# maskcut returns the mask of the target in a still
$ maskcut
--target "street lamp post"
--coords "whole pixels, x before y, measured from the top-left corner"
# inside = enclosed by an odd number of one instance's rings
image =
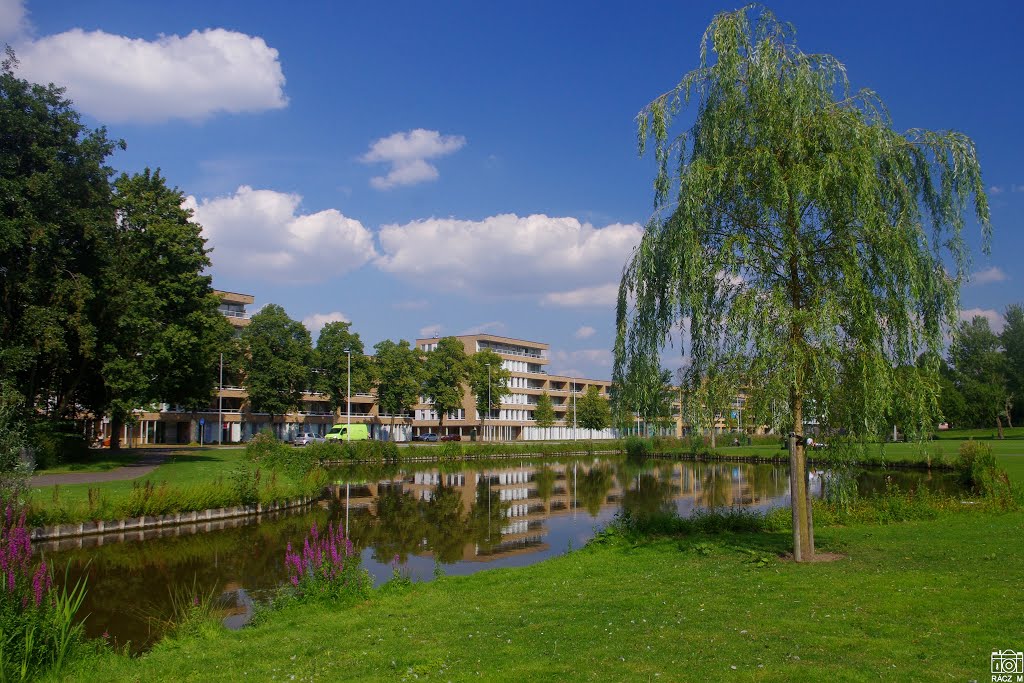
[[[573,440],[576,441],[577,439],[577,422],[576,399],[576,384],[574,378],[572,380],[571,390],[573,402]],[[575,477],[575,471],[574,474]]]
[[[351,349],[344,349],[347,356],[348,365],[347,368],[347,391],[346,402],[347,420],[346,435],[349,442],[351,441]]]
[[[219,388],[218,395],[218,417],[220,428],[220,437],[218,440],[219,445],[223,445],[224,432],[223,411],[223,352],[220,355]]]

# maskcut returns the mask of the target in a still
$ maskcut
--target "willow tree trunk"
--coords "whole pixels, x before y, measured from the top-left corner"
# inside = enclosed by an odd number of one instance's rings
[[[793,531],[794,561],[799,562],[810,560],[813,556],[814,550],[811,526],[811,506],[806,465],[806,454],[804,446],[802,408],[802,398],[794,389],[791,396],[794,406],[794,429],[790,438],[790,485]]]

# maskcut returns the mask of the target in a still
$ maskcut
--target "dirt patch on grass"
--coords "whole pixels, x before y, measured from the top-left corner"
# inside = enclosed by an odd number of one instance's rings
[[[804,559],[803,563],[822,563],[831,562],[848,559],[849,558],[848,554],[827,552],[816,552],[812,558],[808,559]],[[779,558],[786,562],[794,562],[792,553],[786,553]]]

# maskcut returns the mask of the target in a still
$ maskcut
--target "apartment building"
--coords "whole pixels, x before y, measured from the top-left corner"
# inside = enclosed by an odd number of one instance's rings
[[[349,411],[331,411],[328,395],[308,391],[303,396],[298,410],[286,415],[272,415],[252,411],[240,378],[221,372],[213,402],[203,411],[186,411],[180,406],[165,404],[136,412],[136,425],[125,426],[122,440],[125,444],[244,442],[261,430],[269,428],[286,441],[299,432],[326,433],[332,424],[348,421],[367,425],[372,438],[405,441],[425,433],[438,433],[438,415],[429,403],[416,405],[413,413],[393,416],[381,412],[374,392],[352,394]],[[511,373],[509,386],[501,398],[500,408],[485,416],[478,415],[474,398],[465,386],[462,406],[446,415],[439,435],[456,434],[467,441],[475,434],[480,439],[508,441],[554,439],[614,439],[615,430],[587,430],[573,427],[575,402],[590,386],[597,386],[601,395],[608,397],[611,381],[552,375],[547,372],[549,346],[543,343],[485,334],[456,336],[469,355],[488,349],[501,357],[503,367]],[[219,308],[239,333],[250,323],[246,307],[254,303],[252,295],[216,290],[221,300]],[[557,421],[555,427],[537,428],[533,415],[539,396],[546,391],[551,397]],[[429,351],[436,347],[440,338],[416,339],[418,349]],[[109,423],[103,428],[109,436]]]
[[[579,438],[588,439],[614,438],[614,430],[591,431],[573,427],[575,401],[592,386],[596,386],[600,394],[607,399],[611,381],[548,374],[549,344],[487,334],[457,336],[468,356],[486,350],[497,354],[502,360],[502,368],[509,371],[511,375],[506,393],[501,396],[500,407],[491,414],[482,416],[478,414],[475,398],[465,388],[462,406],[446,415],[441,434],[458,434],[465,439],[482,428],[481,439],[506,441]],[[438,416],[429,403],[422,403],[415,408],[413,434],[438,431]],[[533,415],[538,399],[545,391],[551,397],[557,422],[556,426],[545,428],[537,427]],[[416,339],[416,347],[427,353],[437,347],[440,338]]]

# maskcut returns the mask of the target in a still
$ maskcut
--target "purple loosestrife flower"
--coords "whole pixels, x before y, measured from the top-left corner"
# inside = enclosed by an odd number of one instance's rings
[[[41,604],[44,593],[47,587],[47,582],[48,576],[45,562],[42,562],[37,569],[32,578],[32,588],[34,603],[37,606]]]

